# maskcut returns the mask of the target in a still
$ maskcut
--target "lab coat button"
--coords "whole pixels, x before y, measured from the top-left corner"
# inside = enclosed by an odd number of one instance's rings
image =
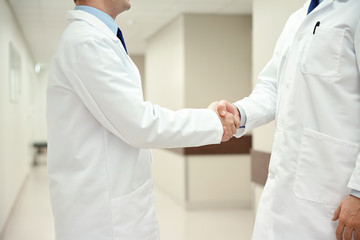
[[[290,83],[287,82],[283,84],[283,90],[289,90]]]

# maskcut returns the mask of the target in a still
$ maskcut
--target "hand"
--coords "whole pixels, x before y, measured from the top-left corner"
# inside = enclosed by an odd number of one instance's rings
[[[354,240],[360,240],[360,199],[354,196],[350,195],[342,201],[336,210],[334,214],[333,221],[339,220],[338,225],[336,231],[336,240],[351,240],[353,235]]]
[[[225,100],[221,100],[218,106],[218,110],[217,108],[218,113],[221,117],[225,117],[227,115],[225,114],[231,113],[237,119],[236,124],[236,128],[237,130],[240,126],[241,121],[241,117],[239,111],[237,107]]]
[[[232,138],[235,133],[240,125],[240,122],[238,118],[231,113],[225,113],[224,116],[220,116],[220,115],[218,112],[219,102],[214,102],[210,104],[208,108],[213,110],[218,116],[221,122],[223,127],[223,131],[222,142],[225,142]]]
[[[220,102],[217,110],[220,115],[221,116],[225,116],[227,112],[232,113],[239,121],[239,126],[236,127],[239,128],[240,126],[241,117],[239,112],[238,108],[234,105],[225,100],[221,100]]]

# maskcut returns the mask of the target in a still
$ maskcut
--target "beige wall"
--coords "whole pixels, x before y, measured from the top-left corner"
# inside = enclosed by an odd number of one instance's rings
[[[149,39],[145,57],[146,66],[145,67],[145,73],[147,81],[146,84],[146,95],[149,100],[156,104],[160,104],[171,109],[176,110],[183,108],[185,103],[184,96],[184,46],[183,17],[179,17]]]
[[[249,94],[251,87],[251,55],[251,16],[199,15],[185,15],[185,27],[184,25],[185,36],[185,107],[202,107],[206,106],[212,101],[223,99],[233,102]]]
[[[233,102],[249,94],[251,87],[251,16],[227,15],[201,15],[187,14],[184,18],[185,50],[185,107],[205,107],[212,101],[223,99]],[[250,203],[250,159],[248,155],[236,155],[206,156],[190,156],[186,158],[187,184],[187,208],[215,207],[248,207]]]
[[[179,17],[149,39],[145,57],[145,74],[146,78],[145,89],[145,98],[155,104],[159,104],[173,110],[177,110],[184,107],[184,61],[183,63],[184,48],[183,17]],[[173,154],[172,152],[161,150],[153,150],[154,168],[154,183],[160,188],[171,196],[181,204],[185,198],[185,158],[181,155]]]
[[[251,16],[243,16],[199,15],[187,14],[177,18],[149,40],[146,55],[146,95],[148,100],[174,110],[186,107],[206,107],[214,100],[226,99],[230,101],[234,101],[250,93],[251,85]],[[189,208],[211,207],[250,206],[250,160],[248,155],[185,156],[164,150],[153,150],[154,168],[154,181],[156,185],[180,203]]]
[[[257,77],[263,68],[271,58],[278,38],[287,20],[291,13],[302,7],[305,1],[293,0],[253,0],[253,72],[253,85],[255,85],[257,81]],[[253,130],[253,148],[258,151],[271,152],[273,140],[274,126],[274,122]],[[253,205],[256,212],[258,203],[263,187],[253,183],[252,193],[253,191]]]
[[[187,184],[186,157],[180,154],[175,153],[167,150],[154,149],[152,150],[153,164],[153,178],[155,186],[160,189],[174,200],[179,204],[185,206],[187,197]]]
[[[143,55],[132,55],[130,56],[132,60],[138,68],[139,71],[141,76],[142,86],[144,94],[145,94],[145,85],[146,81],[145,76],[145,56]]]
[[[33,68],[34,64],[28,50],[18,26],[15,21],[7,2],[0,0],[0,27],[1,31],[0,38],[0,116],[0,235],[25,178],[29,170],[31,159],[31,143],[33,138],[31,129],[33,115],[32,98],[31,91],[32,87],[31,84],[36,84],[36,78]],[[9,89],[9,44],[11,41],[21,57],[21,78],[20,96],[18,102],[10,102]]]
[[[187,159],[187,194],[187,209],[212,208],[216,208],[233,207],[237,208],[250,207],[251,203],[250,177],[250,159],[248,155],[243,155],[236,154],[232,155],[223,155],[219,156],[215,155],[205,156],[189,156]]]

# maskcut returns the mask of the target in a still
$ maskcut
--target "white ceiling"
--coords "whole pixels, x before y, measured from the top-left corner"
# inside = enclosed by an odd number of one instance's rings
[[[153,34],[182,13],[235,14],[251,14],[252,10],[252,0],[130,0],[132,6],[130,10],[119,15],[116,20],[124,34],[128,50],[132,54],[141,54],[145,52],[146,46],[146,40]],[[7,0],[12,8],[21,27],[25,37],[28,43],[35,62],[44,64],[49,63],[61,35],[67,23],[65,19],[66,11],[74,8],[73,0]]]

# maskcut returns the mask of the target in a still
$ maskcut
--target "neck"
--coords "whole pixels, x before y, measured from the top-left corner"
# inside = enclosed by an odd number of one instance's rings
[[[100,10],[104,12],[110,16],[115,20],[115,19],[120,13],[124,11],[125,10],[117,10],[116,7],[112,6],[110,3],[110,1],[103,0],[97,1],[81,0],[77,0],[76,3],[77,6],[82,5],[89,6]]]

